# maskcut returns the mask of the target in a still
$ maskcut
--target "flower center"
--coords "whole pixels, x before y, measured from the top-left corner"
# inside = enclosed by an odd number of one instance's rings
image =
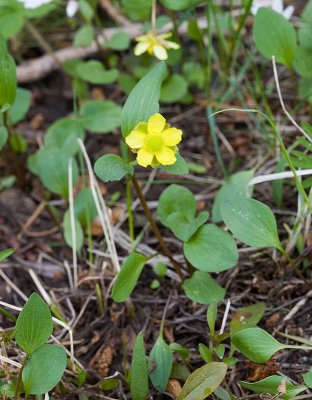
[[[145,149],[149,152],[154,154],[162,150],[165,145],[164,140],[158,135],[152,134],[148,134],[145,139]]]

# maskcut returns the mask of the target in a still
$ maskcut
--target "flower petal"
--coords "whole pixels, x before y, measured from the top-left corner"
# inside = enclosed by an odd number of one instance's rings
[[[162,45],[158,44],[153,46],[153,52],[156,58],[157,58],[162,61],[167,60],[168,58],[167,50]]]
[[[295,10],[295,7],[291,5],[287,7],[283,12],[283,16],[287,19],[289,20],[293,14]]]
[[[165,43],[166,43],[167,48],[172,49],[179,49],[180,47],[180,45],[178,43],[170,41],[166,41]]]
[[[180,143],[182,139],[182,130],[175,128],[170,128],[164,130],[161,135],[164,141],[166,146],[174,146]]]
[[[125,139],[125,141],[130,148],[134,149],[138,149],[144,146],[144,142],[146,135],[144,132],[133,130]]]
[[[171,165],[175,163],[176,161],[176,157],[174,151],[168,147],[164,147],[161,151],[155,154],[156,158],[159,162],[160,164],[165,165]]]
[[[140,166],[146,167],[152,163],[153,161],[154,155],[143,148],[142,148],[138,151],[137,156],[137,161]]]
[[[140,55],[147,51],[150,45],[149,43],[145,42],[140,42],[135,46],[134,50],[134,54],[137,56],[141,56]]]
[[[148,123],[148,133],[153,134],[160,134],[163,130],[165,126],[166,122],[165,118],[159,113],[156,113],[149,118]]]

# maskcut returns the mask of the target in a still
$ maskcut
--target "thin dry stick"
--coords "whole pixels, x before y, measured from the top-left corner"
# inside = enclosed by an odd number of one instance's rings
[[[69,195],[70,217],[71,228],[72,238],[72,245],[73,267],[73,272],[74,288],[77,289],[78,277],[77,253],[77,244],[75,220],[74,207],[73,184],[73,176],[72,159],[69,160],[68,169],[68,175]]]
[[[81,139],[77,139],[86,163],[89,175],[90,187],[94,200],[100,220],[104,235],[108,248],[113,265],[117,273],[120,271],[120,267],[112,230],[109,219],[107,208],[101,194],[94,175],[90,160],[86,151],[84,144]]]
[[[25,301],[29,300],[28,299],[26,295],[17,287],[3,271],[4,270],[0,269],[0,274],[1,276],[4,280],[19,296]]]
[[[17,367],[20,368],[22,367],[22,364],[19,363],[14,361],[15,360],[11,360],[10,358],[5,357],[1,355],[0,356],[0,360],[12,365]]]
[[[291,115],[287,110],[284,103],[281,92],[279,81],[276,64],[275,60],[275,56],[272,56],[272,61],[274,74],[275,82],[277,90],[280,103],[283,110],[285,114],[290,121],[305,137],[308,141],[312,143],[312,139],[310,137],[297,123]]]
[[[228,316],[230,308],[231,303],[229,298],[226,305],[226,307],[224,315],[222,322],[221,328],[219,334],[220,335],[222,335],[223,334],[225,329],[226,323]]]

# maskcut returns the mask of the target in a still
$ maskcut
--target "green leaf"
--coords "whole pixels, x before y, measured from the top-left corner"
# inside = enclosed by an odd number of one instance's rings
[[[101,62],[96,60],[90,60],[90,61],[77,64],[76,71],[79,77],[87,82],[94,84],[109,84],[114,82],[117,80],[119,73],[117,69],[106,70]]]
[[[99,386],[101,390],[106,391],[110,391],[119,387],[120,383],[120,381],[119,379],[109,378],[111,379],[106,379],[101,382]]]
[[[177,400],[204,400],[221,384],[225,377],[227,370],[227,364],[220,362],[211,362],[196,370],[189,376],[184,385],[181,392],[177,398]]]
[[[217,318],[217,303],[212,303],[207,309],[207,323],[210,331],[213,335],[215,332],[215,326]]]
[[[161,0],[161,3],[170,10],[177,11],[185,10],[186,9],[194,6],[202,2],[200,1],[202,0]]]
[[[145,351],[143,334],[141,331],[137,336],[134,347],[133,352],[131,365],[130,378],[130,386],[131,396],[132,400],[146,400],[148,396],[149,392],[148,377],[148,370]]]
[[[82,227],[87,228],[88,224],[88,221],[91,222],[95,219],[98,214],[95,202],[90,188],[83,188],[77,195],[74,200],[74,210],[75,216],[80,223],[81,223]]]
[[[48,306],[37,293],[33,293],[28,300],[20,313],[16,323],[16,333],[15,335],[16,343],[29,355],[41,346],[48,340],[52,333],[53,328],[52,317]]]
[[[28,90],[21,88],[17,88],[15,100],[13,104],[10,108],[8,112],[11,123],[14,125],[21,121],[25,116],[29,109],[31,104],[31,92]]]
[[[305,383],[307,387],[312,388],[312,368],[310,368],[308,372],[305,374],[303,374],[303,378],[304,382]]]
[[[98,159],[95,164],[94,169],[97,176],[104,182],[115,181],[119,181],[124,177],[128,175],[133,175],[133,167],[122,159],[121,157],[113,154],[106,154]]]
[[[70,156],[75,155],[79,150],[79,146],[77,138],[84,139],[85,132],[83,127],[81,121],[67,117],[58,120],[50,126],[46,133],[44,140],[46,148],[51,148],[60,149],[64,152]]]
[[[312,70],[311,72],[312,64],[312,58],[311,49],[309,49],[302,47],[298,47],[295,56],[294,67],[295,69],[298,74],[305,78],[311,79],[312,77]]]
[[[240,351],[244,356],[253,361],[257,363],[264,363],[271,358],[274,353],[285,348],[285,346],[279,342],[268,333],[262,329],[257,327],[255,328],[248,328],[243,330],[236,333],[232,336],[232,342]]]
[[[117,32],[106,42],[106,46],[111,49],[119,51],[123,51],[128,49],[130,45],[130,40],[129,35],[125,32],[120,31],[122,32]]]
[[[168,223],[170,228],[176,236],[178,238],[183,241],[189,240],[192,235],[207,221],[209,217],[209,213],[206,211],[202,211],[197,217],[190,219],[184,214],[180,212],[176,212],[169,215],[168,219]]]
[[[42,150],[37,153],[36,160],[36,165],[40,178],[47,189],[62,196],[67,199],[68,197],[68,169],[69,159],[68,155],[61,151],[53,148],[52,149]],[[75,159],[73,159],[73,185],[75,185],[78,179],[78,167]]]
[[[187,163],[182,156],[178,153],[176,155],[177,161],[173,164],[168,166],[160,165],[160,169],[172,174],[179,175],[184,175],[188,174],[189,170],[189,167]]]
[[[71,247],[73,247],[72,229],[71,222],[70,214],[69,210],[64,214],[63,227],[65,242]],[[75,217],[75,228],[76,246],[77,252],[81,252],[80,251],[83,245],[84,235],[80,222]]]
[[[208,272],[220,272],[231,268],[236,265],[238,258],[238,254],[236,244],[230,234],[224,231],[215,225],[211,224],[206,224],[199,229],[188,241],[184,243],[184,253],[188,261],[197,269]]]
[[[58,384],[62,377],[66,366],[67,359],[65,350],[62,346],[45,344],[32,353],[22,372],[22,379],[26,395],[32,394],[37,395],[43,394],[48,392],[54,388]]]
[[[112,101],[104,100],[95,100],[93,101],[89,101],[84,104],[81,110],[81,114],[83,118],[83,124],[86,129],[93,133],[107,133],[119,127],[120,127],[121,115],[121,107]]]
[[[16,0],[0,0],[0,7],[1,11],[0,16],[0,33],[5,39],[15,36],[17,32],[21,29],[24,23],[24,7],[22,3]]]
[[[124,262],[116,278],[112,291],[112,297],[115,302],[122,302],[126,301],[131,294],[134,289],[142,271],[145,264],[147,260],[146,257],[138,253],[131,253]]]
[[[150,17],[151,8],[152,4],[152,0],[122,0],[122,4],[123,10],[130,18],[136,21],[140,20],[144,21]]]
[[[238,382],[241,386],[256,393],[268,393],[272,395],[277,395],[279,392],[279,386],[283,383],[284,379],[282,376],[273,375],[264,379],[254,383],[250,383],[242,381]],[[296,386],[292,384],[289,380],[286,380],[286,393],[277,397],[285,400],[290,400],[303,391],[306,390],[306,386]]]
[[[257,325],[263,316],[265,311],[265,304],[261,302],[245,307],[237,309],[233,316],[231,320],[230,327],[231,335],[244,329],[253,327]]]
[[[167,188],[163,191],[159,199],[159,202],[157,210],[157,214],[160,220],[165,227],[170,227],[170,223],[168,219],[170,215],[177,212],[183,214],[187,217],[191,219],[194,217],[196,210],[196,201],[194,196],[192,192],[188,189],[180,185],[172,184]]]
[[[262,203],[256,200],[247,198],[235,198],[228,202],[223,202],[221,206],[221,212],[224,222],[231,231],[239,240],[248,245],[254,247],[274,247],[280,249],[281,246],[278,235],[276,221],[273,213],[269,207]]]
[[[122,110],[121,127],[123,136],[126,137],[136,126],[140,122],[147,121],[151,116],[159,111],[159,101],[161,85],[167,73],[166,62],[160,62],[152,68],[137,84],[131,92]]]
[[[271,60],[273,55],[275,56],[277,62],[283,64],[291,70],[297,45],[296,31],[290,22],[280,14],[268,8],[263,7],[259,9],[256,15],[253,30],[253,34],[255,42],[257,48],[264,57]]]
[[[94,30],[92,26],[93,25],[84,25],[76,32],[74,40],[74,43],[73,43],[75,47],[86,47],[90,45],[91,44],[95,34]]]
[[[226,290],[221,287],[210,275],[211,274],[201,271],[195,271],[191,277],[185,280],[182,286],[188,298],[193,301],[197,302],[201,304],[209,304],[221,301],[225,297]]]
[[[6,249],[2,251],[0,251],[0,262],[3,262],[4,261],[13,254],[16,250],[12,248],[8,248],[10,249]]]
[[[254,174],[254,169],[249,171],[245,171],[237,173],[230,177],[228,181],[223,184],[221,189],[218,192],[215,198],[212,211],[212,218],[213,222],[217,223],[222,221],[222,217],[220,209],[222,202],[226,201],[231,202],[232,199],[238,197],[245,197],[249,195],[248,190],[248,184],[252,178]]]
[[[150,378],[155,388],[161,392],[165,392],[169,379],[172,368],[173,362],[173,357],[170,348],[167,344],[162,337],[158,337],[151,351],[148,362],[148,368],[150,372]]]
[[[8,133],[7,129],[3,126],[1,127],[0,128],[0,150],[4,147],[8,139]]]
[[[161,88],[160,100],[164,103],[173,103],[178,101],[184,97],[186,95],[188,86],[187,83],[186,79],[181,75],[177,74],[173,74],[167,78],[164,82]]]
[[[91,5],[88,0],[79,0],[79,9],[83,17],[86,20],[89,24],[94,16],[94,11]]]

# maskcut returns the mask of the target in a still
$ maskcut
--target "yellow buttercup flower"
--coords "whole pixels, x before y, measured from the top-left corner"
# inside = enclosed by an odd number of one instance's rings
[[[149,165],[156,168],[159,164],[166,165],[173,165],[176,161],[176,154],[178,150],[177,145],[182,141],[182,130],[175,128],[171,128],[164,117],[161,114],[157,113],[149,118],[148,122],[140,122],[130,133],[125,139],[126,142],[133,152],[137,154],[137,161],[140,166],[146,167]]]
[[[173,35],[169,33],[157,35],[152,31],[146,35],[135,38],[138,43],[134,49],[134,55],[139,56],[145,52],[147,52],[152,55],[152,54],[160,60],[167,60],[168,56],[167,49],[179,49],[179,44],[175,43],[176,42],[165,40]]]

